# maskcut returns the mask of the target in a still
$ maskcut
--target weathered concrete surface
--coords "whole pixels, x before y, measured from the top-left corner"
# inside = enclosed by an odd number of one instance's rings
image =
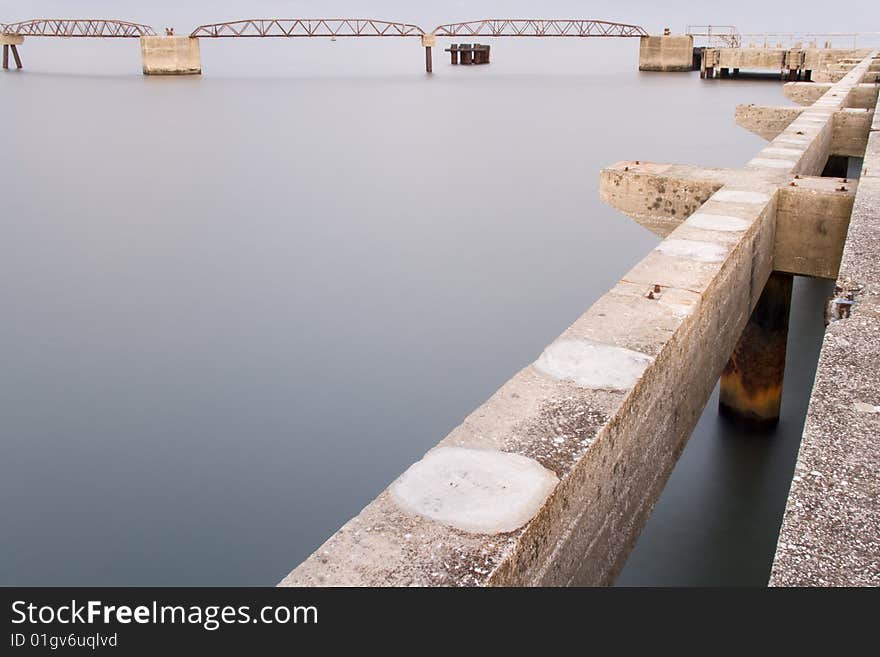
[[[857,185],[856,181],[844,179],[815,177],[799,177],[781,189],[778,203],[776,237],[774,252],[774,269],[781,272],[827,279],[837,278]]]
[[[831,302],[828,315],[832,321],[825,334],[799,454],[770,577],[770,586],[880,586],[880,378],[877,373],[880,362],[880,121],[875,117],[844,250],[836,294],[843,302]]]
[[[735,120],[738,125],[769,141],[774,139],[784,131],[804,110],[796,107],[773,107],[750,104],[737,105]]]
[[[867,143],[867,134],[873,119],[874,110],[843,107],[834,113],[833,129],[831,137],[831,154],[859,158],[864,151]],[[801,107],[775,107],[751,105],[739,105],[736,109],[736,120],[737,124],[768,140],[775,139],[798,118],[805,114],[806,109]],[[811,108],[810,112],[805,115],[805,120],[823,121],[823,116],[815,114],[815,108]]]
[[[703,207],[707,200],[725,184],[747,188],[755,176],[755,171],[696,167],[646,162],[620,162],[600,172],[600,198],[664,239],[686,219],[690,225],[709,226],[713,221],[717,230],[731,224],[730,218],[724,217],[710,205]],[[857,183],[849,180],[798,175],[790,177],[780,189],[776,212],[776,235],[774,249],[774,270],[788,273],[832,279],[836,279]],[[793,140],[782,145],[766,147],[761,154],[772,157],[797,156],[801,152]],[[730,200],[748,198],[747,196],[723,193]]]
[[[870,49],[807,48],[805,51],[805,57],[804,68],[815,72],[839,66],[846,66],[846,73],[870,54]]]
[[[140,38],[143,69],[144,75],[193,75],[201,73],[200,47],[198,39],[185,36],[145,36]]]
[[[747,163],[747,182],[726,183],[708,198],[700,209],[723,218],[692,224],[684,222],[567,330],[535,362],[518,373],[441,442],[440,446],[508,453],[531,460],[559,479],[532,517],[512,531],[469,531],[446,497],[458,496],[454,485],[442,486],[445,475],[429,477],[427,511],[414,513],[412,505],[398,503],[387,489],[282,581],[282,585],[554,585],[611,583],[621,568],[699,416],[772,271],[779,190],[796,174],[816,175],[824,165],[830,143],[832,109],[823,125],[794,123],[808,137],[795,154],[783,158],[769,151]],[[481,467],[466,460],[455,465],[456,477],[473,481]],[[853,74],[834,89],[845,93],[857,81]],[[432,508],[443,509],[442,518],[428,517]],[[408,499],[419,499],[419,491],[408,490]]]
[[[812,81],[837,83],[858,63],[868,56],[869,51],[865,49],[773,48],[705,48],[701,64],[701,77],[712,77],[724,71],[741,70],[782,72],[795,72],[795,76],[799,78],[809,75]]]
[[[688,71],[693,70],[693,36],[644,36],[640,37],[639,70],[646,71]]]
[[[24,44],[24,36],[20,35],[0,34],[0,46],[16,46]]]
[[[831,83],[799,82],[789,82],[784,85],[783,92],[787,98],[801,105],[810,105],[815,102],[831,88]],[[846,102],[846,107],[868,109],[875,108],[880,88],[875,84],[863,83],[853,88]]]

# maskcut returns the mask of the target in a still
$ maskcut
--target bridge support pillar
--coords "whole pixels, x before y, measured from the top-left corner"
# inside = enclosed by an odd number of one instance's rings
[[[3,53],[2,66],[4,70],[9,70],[9,52],[11,51],[18,69],[22,69],[22,62],[17,47],[23,44],[24,40],[24,36],[14,35],[0,34],[0,44],[3,48]]]
[[[734,351],[722,373],[719,408],[721,414],[736,421],[758,428],[769,428],[776,425],[780,415],[793,275],[773,272],[770,276]]]
[[[644,71],[688,71],[693,70],[693,38],[689,36],[644,36],[640,37],[639,70]]]
[[[425,49],[426,73],[432,73],[433,69],[432,47],[436,45],[436,36],[433,34],[422,34],[421,41],[422,45]]]
[[[140,37],[143,69],[144,75],[197,75],[201,73],[201,67],[199,39],[187,36],[146,36]]]

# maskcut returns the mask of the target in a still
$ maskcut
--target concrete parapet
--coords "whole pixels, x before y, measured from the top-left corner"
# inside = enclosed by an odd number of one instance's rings
[[[201,73],[200,48],[198,39],[186,36],[145,36],[140,38],[143,68],[143,74],[148,75],[192,75]]]
[[[875,115],[866,151],[833,300],[829,303],[826,329],[802,439],[770,577],[770,586],[880,586],[880,401],[880,337],[880,192],[880,121]]]
[[[611,583],[624,562],[753,311],[773,270],[782,191],[800,176],[818,176],[828,158],[834,113],[867,68],[864,62],[829,91],[810,117],[800,116],[752,160],[734,174],[710,169],[707,178],[667,206],[660,191],[659,207],[683,219],[655,249],[527,366],[291,573],[280,585],[566,585]],[[685,167],[666,177],[697,178]],[[647,195],[642,191],[632,207],[639,207]],[[817,194],[826,193],[816,181]],[[614,184],[611,175],[602,184]]]
[[[662,71],[669,72],[694,70],[693,36],[644,36],[640,37],[639,70],[646,71]]]

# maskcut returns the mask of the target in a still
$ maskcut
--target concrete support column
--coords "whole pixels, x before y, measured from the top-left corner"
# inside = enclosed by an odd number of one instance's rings
[[[679,36],[663,35],[665,36],[640,36],[639,71],[689,71],[693,69],[693,37],[687,35]]]
[[[24,36],[5,34],[0,34],[0,44],[3,48],[2,68],[6,70],[9,70],[9,54],[11,49],[11,51],[18,69],[22,69],[22,62],[17,47],[23,44],[24,40]]]
[[[201,74],[200,48],[198,39],[185,36],[145,36],[140,38],[142,55],[143,75],[196,75]]]
[[[780,415],[793,276],[775,272],[770,276],[759,300],[722,374],[719,411],[724,416],[757,428],[775,427]]]
[[[430,74],[433,70],[432,48],[436,45],[436,36],[433,34],[423,34],[421,38],[421,44],[425,49],[426,72]]]

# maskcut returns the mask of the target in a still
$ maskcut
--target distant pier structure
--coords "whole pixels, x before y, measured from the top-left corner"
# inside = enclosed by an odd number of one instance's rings
[[[445,51],[450,53],[452,65],[476,65],[489,64],[490,60],[491,46],[479,44],[452,44]]]

